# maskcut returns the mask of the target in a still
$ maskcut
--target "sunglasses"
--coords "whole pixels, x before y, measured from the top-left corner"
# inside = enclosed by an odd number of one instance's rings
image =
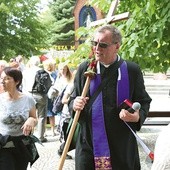
[[[107,48],[109,46],[113,44],[117,44],[115,43],[108,44],[103,42],[91,41],[92,46],[96,46],[99,45],[99,47],[103,48]]]

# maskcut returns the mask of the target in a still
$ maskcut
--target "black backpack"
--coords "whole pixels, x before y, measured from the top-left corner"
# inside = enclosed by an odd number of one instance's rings
[[[63,108],[64,104],[62,103],[62,99],[64,95],[64,93],[66,89],[67,85],[58,96],[54,99],[52,111],[56,114],[61,112]]]
[[[32,93],[47,94],[48,91],[52,84],[52,81],[50,77],[49,73],[48,73],[44,70],[38,70],[35,76],[35,81],[32,89]]]

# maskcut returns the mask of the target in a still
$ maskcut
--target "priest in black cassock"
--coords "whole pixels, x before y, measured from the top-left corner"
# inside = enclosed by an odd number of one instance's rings
[[[140,68],[136,63],[124,60],[118,55],[118,51],[121,44],[121,35],[118,29],[110,25],[106,25],[97,29],[92,41],[92,45],[95,61],[95,66],[96,75],[91,79],[89,89],[86,97],[81,96],[86,79],[84,74],[90,67],[89,61],[80,64],[74,81],[75,88],[71,98],[71,101],[69,107],[75,112],[80,109],[81,111],[79,122],[81,128],[76,147],[75,162],[75,169],[78,170],[141,170],[137,142],[135,137],[125,122],[129,125],[134,132],[139,131],[147,116],[150,106],[151,99],[145,89],[143,76]],[[127,109],[121,107],[123,102],[127,99],[133,103],[136,102],[140,102],[141,108],[136,110],[134,113],[130,113]],[[101,90],[97,90],[101,83]],[[96,90],[99,93],[96,95]]]

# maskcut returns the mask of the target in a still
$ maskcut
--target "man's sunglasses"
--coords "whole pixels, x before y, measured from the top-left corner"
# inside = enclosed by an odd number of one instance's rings
[[[103,42],[91,41],[92,46],[96,46],[99,45],[99,47],[103,48],[107,48],[109,46],[113,44],[117,44],[115,43],[108,44]]]

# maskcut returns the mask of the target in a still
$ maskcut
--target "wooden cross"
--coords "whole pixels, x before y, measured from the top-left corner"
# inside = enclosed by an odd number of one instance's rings
[[[106,18],[105,19],[101,19],[96,21],[94,21],[90,23],[90,27],[94,27],[98,25],[106,24],[110,24],[118,21],[128,19],[130,15],[130,14],[131,13],[127,12],[120,14],[114,15],[114,14],[116,10],[116,8],[119,2],[119,0],[116,0],[112,2],[108,13]]]

